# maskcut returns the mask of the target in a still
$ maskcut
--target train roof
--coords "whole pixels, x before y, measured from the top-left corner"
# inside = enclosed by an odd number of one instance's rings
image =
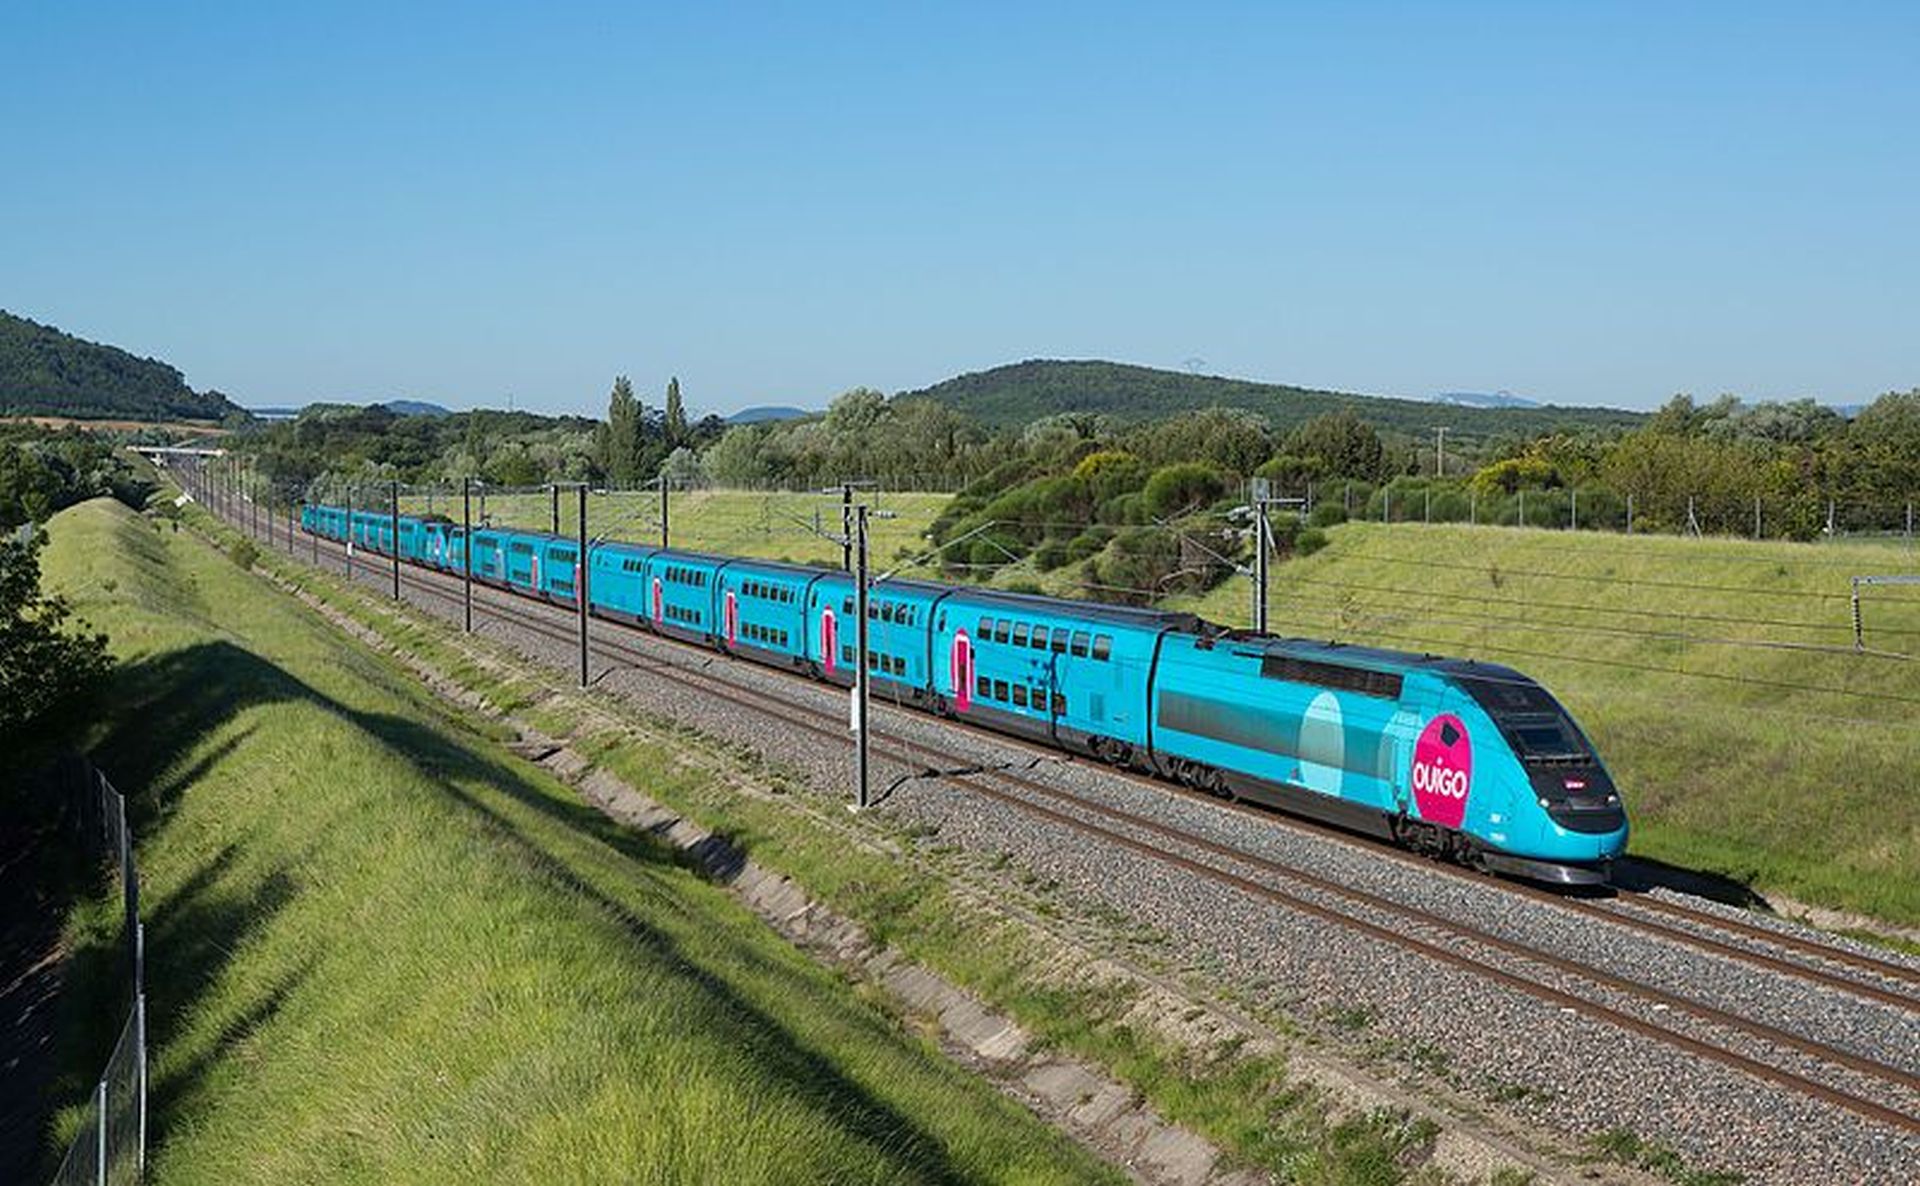
[[[1045,613],[1143,629],[1174,629],[1200,634],[1215,634],[1218,628],[1191,613],[1123,606],[983,588],[955,587],[956,595],[975,603],[1003,606],[1014,612]]]
[[[1265,653],[1380,670],[1400,670],[1416,668],[1446,675],[1504,681],[1534,682],[1522,673],[1503,664],[1317,639],[1263,636],[1249,632],[1235,632],[1235,640],[1255,642],[1266,640]]]

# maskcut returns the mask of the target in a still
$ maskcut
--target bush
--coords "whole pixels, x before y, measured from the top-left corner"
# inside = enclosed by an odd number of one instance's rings
[[[1036,549],[1032,557],[1036,568],[1043,572],[1055,570],[1071,559],[1068,545],[1056,540],[1049,540]]]
[[[1101,527],[1093,527],[1073,538],[1066,546],[1066,556],[1069,561],[1081,561],[1093,556],[1100,552],[1112,538],[1113,532],[1109,529]]]
[[[1322,528],[1347,522],[1348,516],[1343,506],[1338,502],[1321,502],[1314,507],[1308,518],[1309,526],[1316,528]]]
[[[1316,527],[1309,526],[1299,531],[1293,540],[1294,555],[1303,557],[1311,555],[1325,547],[1329,541],[1325,532]]]
[[[1222,472],[1202,463],[1188,462],[1166,466],[1154,473],[1147,483],[1142,493],[1145,511],[1152,517],[1164,517],[1180,513],[1188,508],[1210,504],[1227,493],[1228,483]]]
[[[240,568],[250,570],[259,558],[259,550],[250,539],[241,538],[234,541],[227,550],[227,556]]]

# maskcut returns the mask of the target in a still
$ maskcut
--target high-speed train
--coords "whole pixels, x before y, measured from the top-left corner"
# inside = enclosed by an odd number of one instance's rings
[[[870,588],[868,669],[872,694],[1205,789],[1389,838],[1411,849],[1531,880],[1568,885],[1602,885],[1627,843],[1628,822],[1618,789],[1586,736],[1552,695],[1524,674],[1501,665],[1225,629],[1190,615],[894,578]],[[838,570],[611,541],[591,544],[585,566],[589,613],[693,644],[845,686],[857,668],[854,578]],[[576,608],[582,570],[579,541],[544,533],[481,527],[471,533],[473,579]],[[300,517],[308,532],[455,574],[468,563],[468,540],[459,524],[427,518],[390,515],[308,504]]]

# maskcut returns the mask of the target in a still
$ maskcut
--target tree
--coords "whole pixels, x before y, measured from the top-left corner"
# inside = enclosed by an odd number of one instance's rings
[[[669,448],[677,448],[688,443],[688,423],[677,377],[671,377],[667,386],[665,412],[665,434]]]
[[[39,588],[38,553],[46,538],[43,533],[29,540],[0,540],[0,747],[11,753],[29,728],[41,723],[47,712],[92,686],[109,669],[105,636],[72,633],[64,629],[70,610],[62,598],[43,596]]]
[[[1318,459],[1328,476],[1361,479],[1371,481],[1382,476],[1386,460],[1386,450],[1377,431],[1349,409],[1319,415],[1301,425],[1289,435],[1284,452],[1303,458]]]
[[[610,397],[603,467],[610,481],[615,487],[635,485],[640,477],[639,462],[643,441],[643,411],[633,393],[632,385],[626,375],[616,377]]]

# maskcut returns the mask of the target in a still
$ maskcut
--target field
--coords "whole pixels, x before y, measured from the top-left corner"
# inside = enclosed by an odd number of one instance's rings
[[[1896,544],[1794,544],[1463,527],[1353,523],[1331,529],[1325,550],[1275,566],[1270,599],[1271,629],[1283,633],[1480,658],[1521,668],[1553,689],[1588,730],[1625,790],[1634,821],[1633,854],[1708,872],[1811,903],[1869,913],[1905,925],[1920,921],[1920,660],[1920,588],[1871,588],[1864,601],[1866,655],[1853,653],[1850,576],[1916,571],[1915,554]],[[1189,605],[1217,621],[1245,624],[1250,616],[1248,583],[1236,578]]]
[[[0,423],[28,423],[55,429],[74,427],[95,431],[164,431],[197,436],[223,436],[227,430],[215,421],[159,421],[116,419],[89,419],[42,415],[0,416]]]
[[[838,495],[730,490],[674,491],[669,509],[672,542],[676,547],[807,563],[840,564],[841,503]],[[870,523],[870,559],[876,574],[927,551],[926,531],[952,496],[945,494],[877,491],[863,497],[876,511]],[[592,536],[644,542],[659,541],[658,495],[647,491],[589,495],[588,528]],[[552,528],[552,504],[547,493],[489,495],[484,501],[485,513],[495,525],[544,530]],[[570,535],[578,532],[576,494],[563,490],[560,499],[560,531]],[[433,497],[431,511],[459,520],[462,510],[458,493]],[[402,513],[421,513],[430,509],[425,495],[402,496]],[[481,520],[481,503],[477,496],[473,512],[476,523]]]
[[[121,667],[94,753],[133,802],[141,834],[153,1033],[153,1182],[1104,1181],[1115,1177],[806,958],[648,839],[622,833],[496,740],[445,717],[408,675],[354,644],[187,532],[165,531],[109,502],[74,507],[52,521],[45,580],[112,636]],[[70,1034],[101,1026],[117,923],[107,903],[92,904],[72,921],[76,999],[99,1010],[68,1019]],[[104,1053],[82,1038],[71,1048],[67,1100],[79,1094]]]

